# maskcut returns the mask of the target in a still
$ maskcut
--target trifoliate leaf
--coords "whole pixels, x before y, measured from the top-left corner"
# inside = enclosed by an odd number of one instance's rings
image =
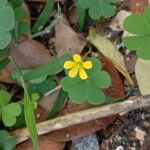
[[[104,89],[110,86],[111,82],[110,76],[105,71],[101,71],[101,67],[102,67],[101,63],[96,58],[92,58],[90,59],[89,59],[92,63],[93,66],[92,69],[86,70],[88,77],[88,79],[86,80],[81,80],[79,76],[79,75],[74,78],[70,78],[69,76],[63,78],[61,82],[62,88],[64,91],[68,92],[70,100],[77,104],[80,104],[86,101],[91,104],[96,105],[97,105],[101,104],[105,102],[105,96],[101,89]],[[67,72],[66,72],[67,74],[69,73]]]
[[[126,47],[132,50],[135,50],[138,56],[139,57],[143,59],[150,59],[150,6],[146,8],[145,9],[143,14],[133,14],[127,17],[124,22],[123,26],[125,30],[133,34],[132,36],[128,36],[123,38],[123,41]]]
[[[4,6],[9,2],[6,0],[1,0],[0,3],[0,8],[6,7]]]
[[[5,130],[0,130],[0,149],[3,150],[11,150],[15,148],[16,142],[15,138],[8,132]]]
[[[7,91],[3,90],[1,90],[0,93],[0,107],[2,107],[6,105],[10,102],[11,98],[9,93]]]
[[[93,3],[93,0],[77,0],[79,1],[79,5],[83,8],[85,9],[89,9],[89,14],[91,18],[96,19],[100,19],[98,18],[102,17],[108,18],[115,14],[115,8],[110,4],[118,2],[118,0],[95,0]]]
[[[0,49],[3,49],[4,48],[10,43],[11,39],[11,34],[10,33],[6,31],[0,30]]]
[[[2,3],[2,6],[0,6],[0,49],[3,49],[10,43],[11,39],[11,35],[9,31],[11,31],[13,29],[15,22],[15,18],[13,9],[10,6],[6,5],[6,2],[8,1],[1,1],[0,4]]]
[[[21,106],[17,103],[13,103],[7,104],[9,103],[11,99],[10,95],[7,91],[1,90],[0,93],[0,115],[4,124],[9,127],[15,124],[16,122],[16,117],[20,115],[21,113]]]
[[[21,113],[21,108],[19,104],[15,103],[11,103],[7,105],[3,107],[2,107],[1,111],[2,115],[2,119],[4,123],[7,127],[10,127],[16,123],[16,117],[20,115]]]
[[[15,23],[14,19],[15,21],[14,13],[13,9],[9,6],[5,6],[7,7],[0,8],[0,30],[7,31],[9,31],[13,29]]]

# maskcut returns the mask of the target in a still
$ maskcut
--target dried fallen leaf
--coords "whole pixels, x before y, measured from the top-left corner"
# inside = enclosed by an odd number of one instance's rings
[[[142,95],[149,95],[150,93],[150,74],[149,76],[150,72],[150,60],[144,60],[140,58],[138,58],[136,64],[135,69],[135,73],[137,80],[140,91]]]
[[[62,16],[62,17],[58,22],[55,27],[55,37],[54,41],[56,49],[58,53],[58,56],[61,56],[65,54],[72,53],[70,54],[76,53],[80,54],[86,44],[86,40],[80,35],[74,31],[74,30],[69,24],[65,16]]]
[[[131,10],[133,12],[143,12],[145,7],[148,6],[148,2],[149,4],[148,0],[130,0]]]
[[[128,72],[124,62],[124,58],[122,54],[118,51],[115,45],[109,40],[100,34],[96,29],[92,28],[91,28],[89,32],[89,36],[87,38],[89,41],[90,42],[106,57],[110,60],[113,64],[124,76],[133,87],[134,85],[134,83],[131,78]]]
[[[117,118],[117,115],[114,115],[114,116],[102,118],[103,119],[99,119],[92,121],[91,121],[77,125],[72,126],[67,128],[49,133],[48,135],[52,140],[61,141],[67,141],[81,137],[89,134],[94,132],[105,128]],[[106,90],[105,89],[105,94],[113,97],[120,98],[124,97],[124,87],[119,75],[116,69],[108,59],[103,57],[100,57],[101,60],[103,64],[103,69],[108,72],[111,76],[112,80],[112,86]],[[61,116],[66,115],[69,113],[77,112],[78,111],[87,109],[92,107],[94,107],[90,105],[85,103],[80,105],[77,105],[70,102],[68,102],[64,108],[59,112],[58,116]]]
[[[51,58],[49,54],[48,49],[47,49],[40,43],[36,41],[31,39],[28,39],[22,42],[18,45],[14,45],[11,49],[11,53],[10,55],[15,58],[16,62],[20,68],[24,69],[35,68],[44,63],[45,63],[52,59]]]
[[[120,10],[112,21],[110,25],[110,28],[115,31],[122,31],[123,29],[123,23],[126,17],[132,14],[131,13],[131,12],[124,10]]]
[[[63,150],[64,148],[65,143],[61,142],[52,141],[49,137],[45,136],[40,136],[39,139],[39,150]],[[18,145],[15,149],[16,150],[33,150],[33,146],[31,140],[29,140],[25,142]]]
[[[53,58],[49,55],[48,49],[47,49],[40,43],[34,40],[29,39],[25,40],[17,45],[11,45],[11,49],[10,54],[16,61],[18,66],[22,69],[28,69],[35,68],[42,64],[47,62]],[[6,82],[9,83],[14,83],[10,76],[13,70],[14,70],[14,66],[12,64],[8,64],[7,67],[0,72],[0,81]]]

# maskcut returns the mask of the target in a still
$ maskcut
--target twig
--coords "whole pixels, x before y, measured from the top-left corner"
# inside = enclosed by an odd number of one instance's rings
[[[86,122],[97,119],[110,116],[123,112],[128,112],[139,108],[146,107],[150,106],[150,96],[143,96],[145,97],[139,96],[141,97],[132,97],[127,100],[113,104],[111,104],[99,107],[95,107],[90,109],[85,110],[63,116],[42,122],[37,124],[38,135],[46,134],[47,133],[55,130],[62,129],[69,126]],[[28,132],[27,128],[22,128],[24,129],[19,129],[12,132],[12,134],[16,137],[17,143],[20,143],[30,138],[29,132]]]

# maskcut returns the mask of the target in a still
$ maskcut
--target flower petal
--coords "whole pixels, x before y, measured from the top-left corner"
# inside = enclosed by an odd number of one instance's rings
[[[86,69],[91,69],[92,67],[92,62],[90,61],[87,61],[83,62],[83,67]]]
[[[78,73],[79,69],[76,67],[72,68],[69,72],[69,77],[74,78]]]
[[[88,78],[87,75],[87,74],[84,69],[85,68],[81,68],[79,71],[79,75],[82,80],[84,80]]]
[[[75,62],[71,61],[66,61],[64,64],[64,68],[66,69],[70,69],[74,67],[75,67]]]
[[[73,56],[73,60],[76,62],[81,62],[81,56],[77,54],[74,54]]]

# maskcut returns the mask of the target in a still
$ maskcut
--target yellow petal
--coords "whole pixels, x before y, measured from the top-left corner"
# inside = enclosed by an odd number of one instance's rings
[[[82,67],[79,71],[79,74],[80,78],[84,80],[87,79],[87,75],[84,69]]]
[[[86,69],[91,69],[92,67],[92,62],[90,61],[87,61],[83,62],[83,67]]]
[[[66,61],[64,64],[64,68],[66,69],[70,69],[74,67],[75,66],[75,62],[71,61]]]
[[[75,67],[73,68],[69,71],[69,75],[72,79],[73,78],[77,75],[79,70],[77,69],[79,68]]]
[[[81,62],[81,56],[77,54],[74,54],[73,56],[73,60],[76,62]]]

